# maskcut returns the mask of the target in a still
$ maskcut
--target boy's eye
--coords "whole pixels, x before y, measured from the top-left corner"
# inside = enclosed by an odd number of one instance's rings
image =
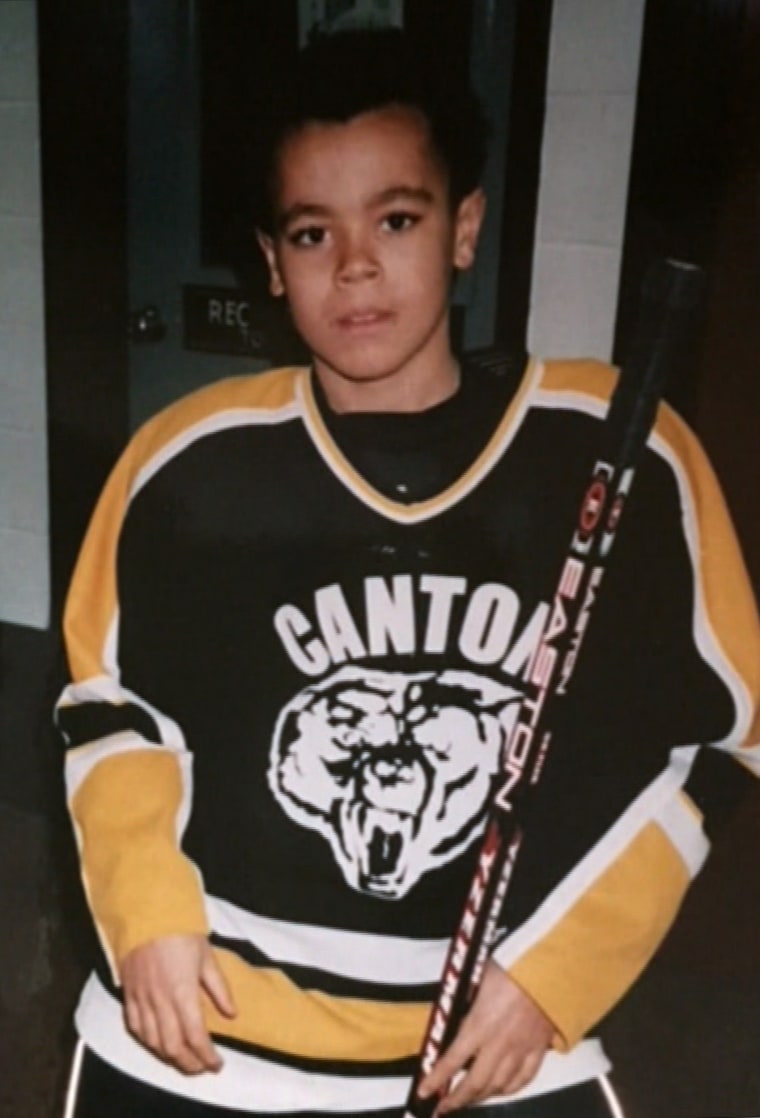
[[[420,220],[418,215],[407,212],[398,211],[385,215],[382,221],[382,225],[391,232],[402,232],[414,226]]]
[[[324,241],[326,234],[325,228],[318,226],[306,226],[296,228],[287,233],[287,240],[293,245],[297,247],[313,247],[319,245]]]

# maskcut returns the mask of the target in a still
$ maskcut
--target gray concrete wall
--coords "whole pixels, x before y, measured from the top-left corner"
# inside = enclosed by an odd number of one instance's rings
[[[34,0],[4,0],[0,5],[0,620],[44,628],[49,622],[49,554],[45,372],[36,32],[36,6]]]
[[[619,281],[645,0],[554,0],[534,263],[528,343],[531,352],[544,356],[590,356],[611,358]]]

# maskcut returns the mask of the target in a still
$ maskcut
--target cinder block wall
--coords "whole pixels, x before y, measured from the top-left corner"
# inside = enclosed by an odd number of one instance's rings
[[[35,0],[1,0],[0,5],[0,620],[44,628],[49,622],[49,554],[46,413],[38,101]]]
[[[633,133],[645,0],[605,0],[604,4],[583,0],[554,0],[534,263],[528,342],[531,352],[544,356],[593,356],[609,360],[612,351]]]

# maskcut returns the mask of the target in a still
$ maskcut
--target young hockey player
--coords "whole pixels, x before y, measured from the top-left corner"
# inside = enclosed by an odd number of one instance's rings
[[[442,83],[397,33],[356,34],[320,41],[305,51],[279,118],[259,233],[275,296],[285,296],[313,363],[212,385],[162,412],[135,436],[102,494],[73,579],[65,622],[72,678],[57,712],[68,747],[67,786],[86,890],[105,956],[78,1005],[77,1116],[400,1115],[446,952],[470,879],[492,787],[591,462],[614,376],[597,362],[529,362],[516,381],[471,368],[450,349],[448,304],[452,274],[472,265],[482,220],[483,121],[471,96]],[[528,825],[501,936],[472,1011],[422,1088],[441,1097],[439,1113],[486,1103],[477,1113],[516,1118],[591,1118],[616,1112],[603,1051],[588,1033],[634,982],[664,936],[709,848],[703,821],[721,770],[760,767],[752,732],[760,687],[760,645],[755,607],[723,503],[702,452],[677,418],[664,408],[649,445]]]

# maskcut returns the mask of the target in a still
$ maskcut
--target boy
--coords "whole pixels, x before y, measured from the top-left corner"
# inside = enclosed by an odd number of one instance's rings
[[[103,494],[75,573],[65,618],[72,679],[58,710],[69,747],[68,792],[89,899],[108,965],[89,981],[76,1017],[85,1050],[76,1115],[400,1114],[449,937],[469,882],[494,776],[569,534],[610,389],[610,370],[590,362],[529,364],[518,385],[460,366],[449,344],[448,299],[452,272],[472,264],[485,205],[479,185],[484,129],[473,100],[441,85],[396,33],[351,34],[317,43],[305,52],[279,119],[259,233],[274,296],[285,295],[313,365],[217,384],[165,411],[136,435]],[[702,825],[716,771],[760,764],[749,734],[760,691],[760,645],[754,606],[721,498],[692,436],[666,411],[647,455],[529,824],[499,943],[472,1012],[423,1086],[442,1114],[483,1102],[504,1118],[595,1118],[613,1107],[602,1049],[584,1036],[633,982],[665,933],[709,846]]]

